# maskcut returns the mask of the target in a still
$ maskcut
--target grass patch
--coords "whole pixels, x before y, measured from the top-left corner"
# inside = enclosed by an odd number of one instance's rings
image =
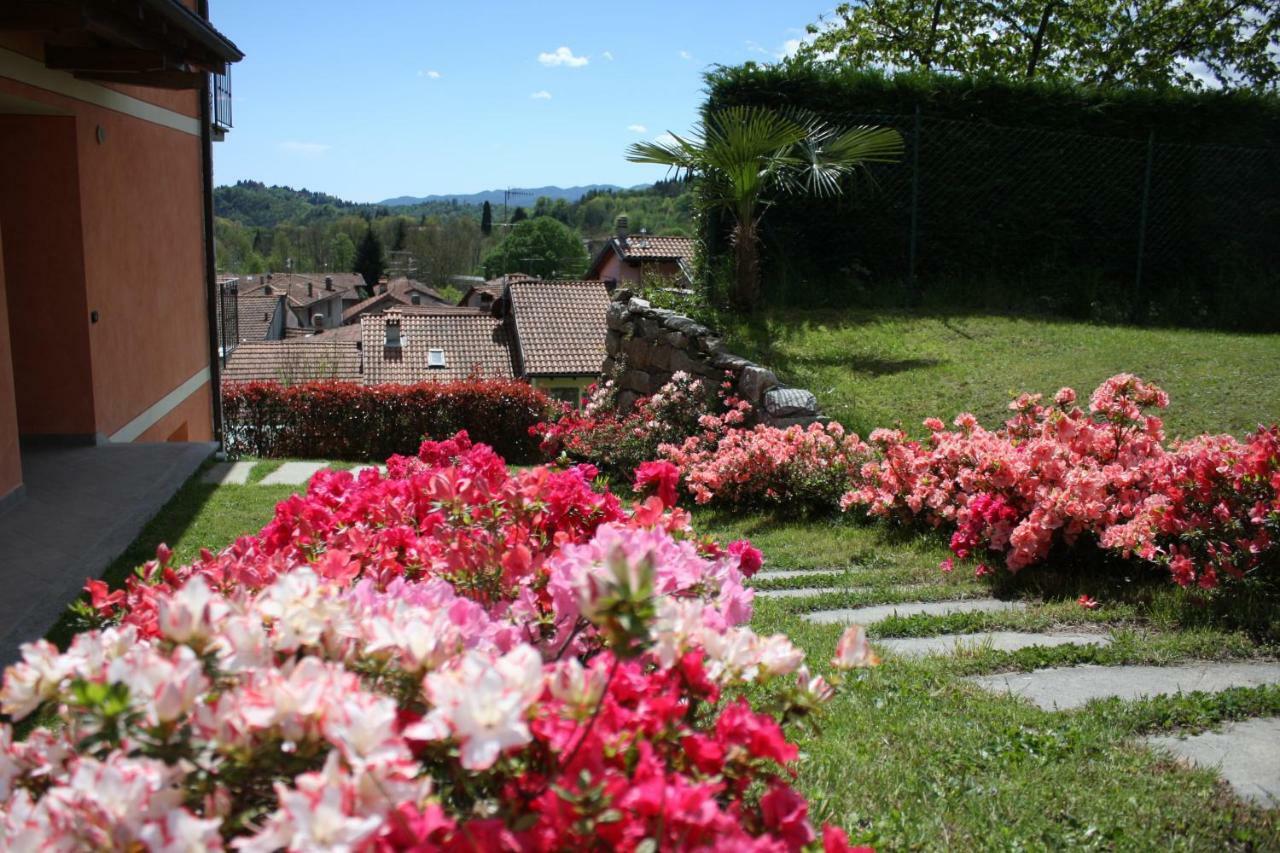
[[[985,425],[1003,422],[1011,395],[1022,390],[1050,394],[1066,384],[1086,396],[1105,378],[1121,372],[1135,373],[1169,391],[1172,401],[1165,420],[1169,436],[1224,432],[1243,433],[1275,417],[1280,408],[1280,335],[1242,334],[1200,330],[1135,328],[1055,319],[892,311],[790,309],[769,311],[753,322],[740,322],[726,330],[730,345],[742,354],[769,366],[786,382],[814,391],[827,414],[863,434],[876,427],[899,424],[916,434],[925,416],[949,418],[962,411],[973,411]]]

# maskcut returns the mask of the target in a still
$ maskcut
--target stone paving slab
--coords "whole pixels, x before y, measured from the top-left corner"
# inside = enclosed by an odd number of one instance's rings
[[[993,599],[967,599],[930,602],[912,602],[820,611],[804,615],[808,621],[820,624],[839,624],[852,623],[867,625],[882,621],[895,615],[905,617],[921,614],[941,616],[956,613],[985,612],[1002,612],[1026,609],[1025,603],[1020,601],[1004,601]]]
[[[872,591],[874,587],[862,586],[849,587],[845,586],[831,586],[819,588],[806,587],[802,588],[795,588],[755,590],[755,598],[791,598],[808,597],[842,592],[861,593]]]
[[[1252,687],[1280,683],[1280,662],[1206,662],[1170,666],[1104,666],[1090,665],[1041,669],[1025,673],[1005,673],[983,676],[971,676],[968,680],[988,690],[1008,693],[1028,699],[1045,710],[1079,708],[1094,699],[1116,697],[1126,700],[1196,691],[1217,692],[1235,687]]]
[[[211,466],[202,477],[202,483],[216,485],[242,485],[247,484],[249,476],[256,463],[247,461],[239,461],[235,462],[219,462]]]
[[[281,467],[269,474],[261,480],[260,484],[265,486],[276,485],[305,485],[315,473],[328,466],[328,462],[308,462],[292,461],[284,463]]]
[[[1239,797],[1266,808],[1280,808],[1280,717],[1247,720],[1229,723],[1220,730],[1184,738],[1176,736],[1155,736],[1145,739],[1150,746],[1166,750],[1181,759],[1204,768],[1216,768]]]
[[[914,657],[943,654],[950,654],[962,649],[978,649],[988,646],[998,651],[1016,651],[1024,648],[1069,645],[1094,645],[1105,646],[1111,644],[1111,638],[1105,635],[1078,633],[1038,633],[1000,631],[996,632],[939,635],[931,637],[893,638],[872,641],[875,646],[901,656]]]
[[[797,578],[839,576],[846,573],[847,569],[772,569],[759,572],[749,580],[758,581]]]

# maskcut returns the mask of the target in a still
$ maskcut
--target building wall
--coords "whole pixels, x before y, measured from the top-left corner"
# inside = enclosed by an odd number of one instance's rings
[[[87,298],[89,310],[98,312],[100,321],[90,327],[96,419],[101,433],[110,437],[175,389],[208,367],[208,327],[206,311],[200,137],[128,116],[89,107],[78,129]],[[210,423],[195,431],[202,439],[211,433]],[[98,143],[97,128],[105,132],[104,142]]]
[[[36,227],[33,238],[44,243],[19,252],[25,259],[38,258],[44,301],[58,303],[59,311],[33,311],[37,306],[15,302],[12,262],[8,271],[10,314],[21,316],[31,339],[58,342],[73,330],[71,345],[48,346],[54,363],[24,361],[17,337],[14,341],[19,416],[23,432],[76,432],[132,440],[160,429],[170,416],[154,408],[162,402],[195,413],[202,407],[184,396],[208,397],[208,325],[206,316],[200,138],[188,116],[198,115],[198,92],[167,92],[120,86],[110,88],[174,112],[152,119],[130,114],[131,107],[109,108],[0,75],[0,95],[68,114],[67,118],[0,115],[0,121],[22,129],[44,122],[70,128],[69,142],[61,137],[55,152],[36,143],[28,129],[23,140],[0,132],[0,175],[14,162],[60,163],[75,176],[75,192],[55,203],[46,198],[40,217],[26,217]],[[59,389],[52,399],[23,404],[23,387]],[[209,439],[212,433],[211,418],[187,425],[191,440]],[[30,55],[39,54],[39,44],[27,45],[6,36],[0,46]],[[84,84],[62,74],[57,80],[75,95]],[[15,205],[6,179],[0,209]],[[89,312],[98,312],[98,322],[89,324]],[[29,193],[45,193],[44,187],[31,186]],[[74,215],[79,220],[73,229],[66,220]],[[180,388],[190,393],[173,399]]]
[[[12,362],[19,427],[22,434],[93,436],[96,430],[81,233],[80,187],[76,149],[76,118],[68,116],[0,115],[0,224],[7,242],[4,260]]]
[[[22,477],[18,435],[19,435],[11,360],[9,327],[5,293],[3,232],[0,228],[0,502],[21,485]]]

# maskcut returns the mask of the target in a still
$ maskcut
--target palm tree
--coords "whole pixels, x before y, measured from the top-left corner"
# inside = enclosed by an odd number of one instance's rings
[[[816,119],[756,106],[733,106],[707,114],[685,138],[669,132],[670,140],[631,144],[626,155],[629,161],[670,166],[680,176],[696,175],[702,184],[704,205],[727,210],[734,219],[733,236],[735,266],[733,301],[741,310],[752,311],[760,301],[758,227],[762,216],[778,195],[804,192],[818,197],[838,195],[843,189],[842,180],[870,162],[894,162],[904,149],[901,135],[894,129],[862,126],[840,129]]]

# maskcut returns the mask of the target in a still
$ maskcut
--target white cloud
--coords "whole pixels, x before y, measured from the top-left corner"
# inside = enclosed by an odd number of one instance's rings
[[[614,56],[611,51],[604,51],[601,55],[605,60],[610,61],[614,61]]]
[[[588,65],[589,59],[585,56],[575,56],[567,46],[561,46],[553,52],[543,52],[538,54],[538,63],[548,67],[565,67],[576,68]]]
[[[669,132],[664,132],[655,138],[653,141],[659,144],[666,145],[675,144],[677,141],[675,137]]]
[[[545,90],[534,91],[530,96],[531,99],[540,100],[549,100],[553,98],[550,92]]]
[[[802,39],[798,38],[784,40],[780,54],[780,58],[790,57],[795,55],[804,43]]]
[[[636,133],[643,133],[647,132],[647,128],[641,124],[630,124],[626,129],[630,131]]]
[[[331,145],[312,142],[290,141],[285,141],[278,144],[278,148],[285,153],[293,154],[310,157],[314,157],[319,156],[330,149]]]
[[[440,79],[442,75],[438,70],[422,70],[418,72],[418,77],[425,77],[431,79]]]
[[[754,41],[748,40],[745,46],[749,52],[762,55],[775,60],[781,60],[794,56],[805,43],[805,39],[797,37],[786,39],[777,49],[769,49]]]
[[[687,61],[691,61],[693,58],[692,54],[686,50],[680,50],[677,55],[683,60]]]

